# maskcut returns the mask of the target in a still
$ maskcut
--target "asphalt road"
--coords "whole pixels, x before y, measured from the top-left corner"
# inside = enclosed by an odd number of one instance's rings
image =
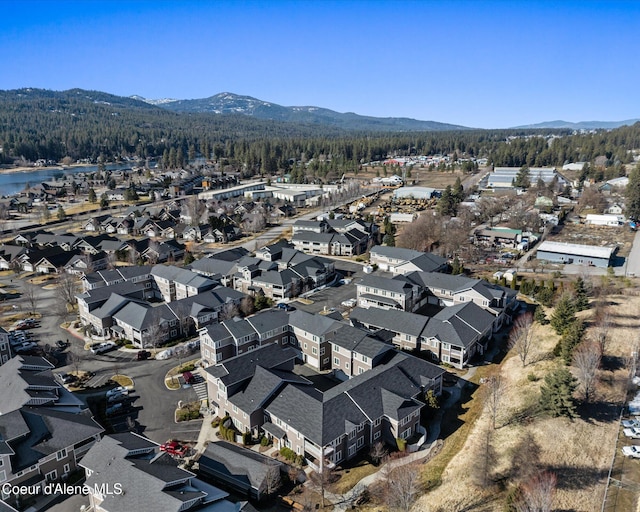
[[[131,408],[125,414],[111,418],[110,422],[116,430],[126,429],[126,417],[131,416],[136,422],[136,430],[153,440],[160,443],[172,438],[183,440],[196,440],[203,421],[197,420],[192,422],[176,424],[174,420],[174,413],[179,401],[193,401],[197,398],[194,390],[190,387],[174,391],[168,390],[164,384],[164,378],[169,369],[179,364],[179,360],[158,361],[154,360],[138,361],[135,352],[117,350],[96,356],[84,349],[84,341],[74,337],[67,331],[61,328],[59,319],[53,314],[54,304],[58,299],[56,290],[38,287],[37,311],[42,315],[39,327],[29,330],[32,337],[42,348],[47,343],[53,346],[56,340],[70,340],[70,347],[62,351],[55,351],[51,354],[58,362],[54,371],[58,373],[73,371],[76,367],[69,355],[74,354],[81,359],[78,369],[95,373],[90,383],[93,387],[106,383],[116,372],[133,378],[135,391],[132,395]],[[0,283],[20,291],[24,282],[12,275],[0,277]],[[6,302],[18,306],[17,312],[28,311],[29,306],[25,298],[10,299]]]

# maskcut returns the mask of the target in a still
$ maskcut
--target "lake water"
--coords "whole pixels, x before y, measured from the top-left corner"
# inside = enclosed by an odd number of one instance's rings
[[[97,165],[90,165],[67,168],[53,167],[39,168],[36,170],[31,170],[19,172],[4,172],[0,169],[0,195],[7,196],[16,194],[24,190],[27,184],[33,185],[44,182],[51,181],[56,177],[64,175],[71,175],[79,173],[88,173],[97,172]],[[131,164],[106,164],[106,170],[120,170],[131,169]]]

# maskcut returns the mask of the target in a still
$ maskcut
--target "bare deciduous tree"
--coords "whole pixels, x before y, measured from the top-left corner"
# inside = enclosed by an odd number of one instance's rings
[[[233,302],[226,302],[219,313],[219,321],[221,322],[235,317],[239,315],[240,311],[237,305]]]
[[[503,380],[500,375],[495,375],[488,378],[485,385],[486,400],[485,404],[490,415],[493,429],[496,429],[497,421],[501,406],[502,401],[504,397],[506,389],[506,384]]]
[[[553,499],[555,492],[557,483],[557,479],[556,475],[547,471],[533,477],[521,486],[521,496],[517,503],[514,504],[517,512],[551,512],[553,508]]]
[[[629,378],[635,377],[638,369],[638,364],[640,360],[640,341],[636,340],[633,344],[630,355],[627,357],[625,362],[627,367],[629,370]]]
[[[252,314],[255,310],[254,300],[252,296],[247,296],[242,299],[242,300],[240,304],[240,309],[241,313],[245,316],[248,316]]]
[[[280,468],[279,464],[273,463],[275,464],[270,464],[267,470],[264,481],[264,491],[269,495],[271,495],[277,491],[281,487],[282,483]]]
[[[23,288],[23,295],[28,304],[30,313],[35,314],[37,311],[37,306],[39,301],[40,295],[40,291],[38,287],[32,283],[28,282],[25,282]]]
[[[77,276],[62,269],[61,269],[58,275],[56,288],[58,297],[65,303],[73,307],[76,303],[76,295],[79,290],[79,282]]]
[[[388,454],[388,451],[382,442],[376,442],[371,448],[370,452],[370,456],[373,461],[375,465],[379,465],[382,460],[385,459]]]
[[[597,381],[598,369],[600,365],[601,358],[599,345],[594,342],[584,341],[574,350],[573,359],[573,365],[575,369],[575,375],[577,379],[584,396],[584,400],[588,402],[595,388]]]
[[[313,488],[320,494],[321,502],[321,506],[324,510],[325,504],[325,492],[328,485],[335,480],[335,475],[331,468],[326,467],[326,465],[322,465],[324,466],[318,471],[311,472],[310,479]]]
[[[599,348],[601,356],[604,356],[607,343],[609,340],[609,333],[611,328],[612,320],[610,312],[606,307],[601,309],[597,309],[595,313],[595,323],[591,332],[594,340],[597,344]]]
[[[514,322],[514,325],[509,336],[509,347],[515,349],[524,367],[526,366],[528,357],[532,347],[535,336],[535,326],[533,316],[532,314],[528,312],[519,316]]]
[[[419,493],[419,478],[420,471],[416,464],[404,464],[395,466],[390,470],[389,475],[390,483],[389,490],[391,494],[389,498],[389,502],[391,508],[405,512],[409,512]]]

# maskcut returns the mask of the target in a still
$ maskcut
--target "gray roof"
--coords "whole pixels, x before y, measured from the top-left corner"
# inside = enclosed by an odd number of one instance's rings
[[[355,307],[350,314],[350,319],[360,322],[367,325],[390,330],[398,334],[408,334],[417,337],[421,334],[428,322],[428,317],[413,313],[395,310],[387,310],[376,308],[365,308]]]
[[[297,352],[293,349],[289,347],[283,348],[278,345],[273,343],[269,343],[254,350],[231,358],[219,364],[206,368],[205,371],[214,377],[221,379],[226,387],[234,383],[241,382],[252,377],[257,366],[260,366],[267,369],[273,369],[289,361],[295,360],[297,356]]]
[[[334,331],[340,327],[339,323],[323,315],[319,315],[308,313],[302,310],[298,309],[289,314],[289,325],[307,332],[313,335],[322,336],[329,332]]]
[[[289,316],[285,311],[279,310],[266,310],[246,318],[246,320],[255,330],[259,334],[265,334],[270,331],[289,325]]]
[[[23,369],[23,364],[24,360],[18,355],[0,366],[0,389],[2,389],[2,393],[0,393],[0,415],[16,410],[27,404],[32,398],[39,397],[55,402],[59,397],[54,391],[61,387],[54,379],[50,369],[44,371]],[[32,389],[32,386],[48,388],[43,390],[37,389]]]
[[[392,346],[384,342],[375,339],[370,336],[368,332],[348,325],[344,325],[337,330],[334,337],[331,339],[331,343],[336,345],[342,348],[362,354],[373,359],[377,356],[393,348]]]
[[[394,351],[389,361],[338,385],[323,394],[312,388],[295,384],[286,385],[279,394],[267,404],[266,409],[271,415],[284,421],[316,444],[324,446],[346,433],[349,425],[355,426],[366,420],[372,421],[386,414],[397,419],[402,417],[422,406],[412,398],[422,392],[425,386],[429,386],[445,372],[437,366],[409,355]]]
[[[423,334],[426,337],[433,337],[446,342],[459,346],[467,348],[473,343],[479,333],[491,328],[495,319],[493,315],[473,302],[467,302],[462,304],[446,307],[431,318]]]
[[[110,436],[106,436],[90,449],[82,460],[82,466],[92,471],[86,482],[90,487],[103,484],[109,484],[113,486],[114,482],[121,482],[125,492],[121,494],[107,494],[101,506],[111,512],[125,512],[149,510],[161,512],[177,512],[183,504],[185,493],[191,498],[206,498],[208,494],[191,485],[194,474],[178,467],[178,462],[165,453],[157,455],[151,454],[129,457],[129,450],[120,440]],[[171,485],[167,485],[175,482],[188,482]],[[225,494],[216,489],[222,498]]]
[[[294,242],[299,241],[304,242],[304,241],[321,243],[322,244],[330,244],[332,240],[336,235],[335,233],[317,233],[312,231],[305,230],[299,231],[292,235],[292,239]]]
[[[15,454],[12,461],[12,467],[15,472],[30,466],[34,464],[42,458],[92,438],[103,431],[102,427],[93,419],[88,411],[76,414],[49,409],[45,407],[24,407],[5,418],[4,414],[0,416],[0,432],[11,431],[15,434],[21,429],[27,428],[22,432],[29,434],[8,443]],[[18,418],[18,414],[22,416],[22,424]]]
[[[224,475],[225,478],[234,480],[244,487],[249,486],[260,491],[265,485],[266,480],[272,467],[280,468],[283,464],[274,459],[224,441],[210,443],[200,458],[199,463],[200,468],[206,472],[210,471]]]
[[[369,274],[371,275],[366,275],[356,284],[359,286],[370,287],[395,292],[401,294],[406,294],[416,285],[405,280],[401,280],[396,278],[388,278]],[[395,277],[401,277],[400,275]]]
[[[380,255],[384,257],[407,261],[410,261],[425,254],[424,252],[404,248],[379,245],[376,245],[371,248],[370,252],[371,256]]]

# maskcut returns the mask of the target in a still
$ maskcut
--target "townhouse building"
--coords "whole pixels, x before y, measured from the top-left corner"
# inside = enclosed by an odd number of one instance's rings
[[[0,327],[0,365],[6,363],[11,357],[11,349],[9,341],[9,334],[4,328]]]
[[[331,348],[330,341],[342,324],[326,316],[320,315],[315,315],[298,309],[289,314],[288,322],[289,320],[290,343],[300,351],[303,362],[318,370],[327,370],[331,369]]]
[[[412,312],[416,310],[422,305],[421,301],[423,294],[423,289],[416,283],[410,281],[384,277],[370,274],[364,276],[361,280],[356,283],[357,299],[358,305],[365,308],[372,307],[384,309],[391,309]]]
[[[431,272],[446,272],[448,265],[446,259],[431,253],[427,253],[404,248],[376,245],[370,249],[370,263],[377,265],[381,270],[390,272],[396,274],[405,274],[416,271]]]
[[[201,509],[211,512],[222,512],[241,511],[244,507],[243,503],[234,504],[227,500],[229,494],[197,478],[194,473],[180,467],[178,462],[166,453],[160,452],[157,444],[135,433],[109,434],[93,445],[83,459],[81,465],[85,470],[91,510],[98,512],[107,512],[145,510],[180,512]]]
[[[246,318],[233,318],[217,324],[208,325],[199,330],[200,347],[202,363],[205,367],[219,363],[236,356],[248,352],[266,344],[273,343],[285,346],[289,341],[289,322],[287,313],[279,310],[267,310]]]

